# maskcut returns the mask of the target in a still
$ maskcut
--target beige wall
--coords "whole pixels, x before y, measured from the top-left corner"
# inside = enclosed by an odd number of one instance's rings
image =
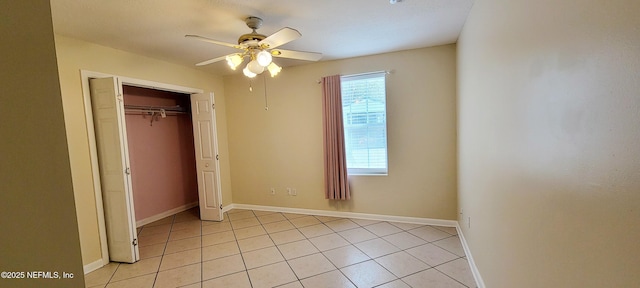
[[[0,224],[0,271],[4,271],[17,272],[38,271],[59,272],[58,276],[62,278],[62,272],[73,273],[72,279],[0,279],[0,287],[84,287],[84,282],[74,202],[74,194],[69,159],[55,51],[54,38],[49,1],[0,1],[0,55],[2,62],[0,73],[0,118]],[[26,273],[17,277],[27,278]]]
[[[475,3],[458,44],[459,98],[459,206],[463,211],[460,222],[477,265],[488,287],[640,287],[640,144],[640,22],[638,1],[532,1],[480,0]]]
[[[94,186],[92,177],[88,138],[80,73],[80,69],[97,72],[201,89],[206,93],[214,92],[215,96],[220,148],[223,197],[223,204],[228,206],[232,201],[231,187],[228,158],[223,156],[228,154],[224,91],[222,78],[199,71],[189,67],[185,67],[90,43],[65,37],[57,34],[55,38],[59,68],[65,121],[69,146],[71,166],[79,226],[83,260],[84,266],[101,258],[101,253],[96,210]]]
[[[239,73],[224,78],[228,120],[233,194],[234,203],[367,213],[443,219],[456,219],[456,198],[455,69],[455,45],[443,46],[336,61],[320,62],[302,66],[284,68],[281,74],[274,78],[267,77],[267,93],[270,111],[265,111],[264,83],[261,77],[253,81],[253,92],[249,91],[249,80]],[[387,78],[389,176],[351,176],[352,200],[345,202],[333,202],[324,199],[323,182],[322,120],[321,87],[317,82],[322,76],[338,74],[343,75],[383,70],[393,70]],[[298,196],[287,196],[286,187],[296,188]],[[271,186],[277,189],[275,197],[269,194]]]

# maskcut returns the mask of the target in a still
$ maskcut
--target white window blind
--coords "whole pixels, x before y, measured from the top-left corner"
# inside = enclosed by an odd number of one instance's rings
[[[343,117],[348,174],[387,174],[388,170],[387,163],[387,141],[386,118],[386,100],[385,71],[365,74],[341,77],[341,88],[343,112]]]

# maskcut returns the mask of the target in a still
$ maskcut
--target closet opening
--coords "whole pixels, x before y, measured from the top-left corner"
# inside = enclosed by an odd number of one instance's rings
[[[139,258],[137,227],[147,224],[193,207],[198,206],[200,219],[208,221],[223,221],[215,115],[214,92],[205,93],[200,89],[118,76],[82,70],[83,92],[85,103],[85,112],[97,213],[102,259],[84,267],[90,271],[112,262],[135,263]]]
[[[136,226],[139,227],[163,217],[169,211],[182,210],[197,206],[198,202],[198,187],[190,95],[176,92],[165,91],[133,86],[123,85],[123,97],[125,112],[126,134],[128,145]]]

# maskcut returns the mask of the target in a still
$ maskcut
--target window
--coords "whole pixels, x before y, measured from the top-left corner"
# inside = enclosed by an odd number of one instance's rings
[[[349,174],[387,174],[387,148],[385,71],[367,74],[341,77],[341,88],[347,169]]]

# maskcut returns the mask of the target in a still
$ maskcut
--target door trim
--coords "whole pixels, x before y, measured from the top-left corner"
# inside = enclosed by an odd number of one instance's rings
[[[188,87],[145,80],[86,70],[80,70],[82,91],[84,103],[85,117],[85,122],[87,126],[87,135],[89,143],[89,147],[92,176],[92,180],[96,204],[96,211],[97,215],[102,259],[102,266],[109,264],[109,257],[107,243],[106,228],[104,214],[104,207],[102,197],[102,192],[99,172],[98,167],[98,157],[91,101],[89,79],[94,78],[116,77],[120,79],[122,85],[126,85],[144,88],[189,94],[205,93],[202,89]],[[84,272],[87,273],[98,268],[95,268],[95,261],[89,264],[92,267],[85,267]]]

